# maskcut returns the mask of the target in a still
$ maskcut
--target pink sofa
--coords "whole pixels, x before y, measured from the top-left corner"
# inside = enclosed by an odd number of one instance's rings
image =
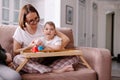
[[[81,49],[83,51],[83,55],[92,68],[92,70],[89,69],[84,67],[80,68],[76,71],[66,72],[58,74],[53,73],[41,74],[43,75],[39,74],[25,74],[27,73],[21,74],[21,75],[23,79],[24,80],[111,80],[111,56],[109,50],[105,49],[97,48],[84,47],[80,47],[78,48],[77,46],[77,49]],[[3,25],[5,26],[0,26],[0,43],[3,47],[4,48],[14,56],[12,49],[13,49],[13,41],[12,36],[16,28],[15,26],[11,25],[5,25],[7,26]],[[60,28],[62,29],[58,29],[67,35],[71,40],[69,44],[68,43],[67,48],[75,48],[73,44],[74,44],[72,32],[72,30],[68,28]]]

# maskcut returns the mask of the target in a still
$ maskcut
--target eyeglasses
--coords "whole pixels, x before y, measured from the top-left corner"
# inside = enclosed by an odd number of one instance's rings
[[[27,24],[33,25],[38,23],[40,19],[39,18],[39,17],[34,18],[36,19],[32,19],[26,22],[29,23]]]

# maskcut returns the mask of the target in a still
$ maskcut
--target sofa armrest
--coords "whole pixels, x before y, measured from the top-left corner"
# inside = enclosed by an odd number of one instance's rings
[[[83,54],[83,55],[88,63],[92,68],[93,69],[96,71],[98,80],[111,80],[111,55],[109,50],[100,48],[94,48],[86,47],[82,47],[80,48],[76,48],[82,50]]]

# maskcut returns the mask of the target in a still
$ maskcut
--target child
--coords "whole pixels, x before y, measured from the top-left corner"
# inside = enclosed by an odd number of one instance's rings
[[[61,45],[62,39],[58,36],[56,35],[56,31],[55,24],[54,23],[50,21],[51,22],[47,22],[45,25],[43,30],[44,36],[37,39],[32,42],[37,46],[43,46],[45,50],[61,50],[62,49]],[[66,71],[70,71],[74,70],[72,66],[73,65],[69,65],[67,66],[66,66],[58,70],[54,70],[53,68],[53,72],[58,73],[65,72]],[[50,58],[47,58],[46,60],[46,57],[43,63],[43,64],[47,65],[45,64],[51,64],[52,61],[53,63],[57,59],[54,57]],[[59,57],[56,58],[59,59]]]
[[[61,49],[62,39],[56,35],[56,33],[55,24],[52,22],[47,22],[45,25],[43,30],[44,36],[43,36],[39,38],[32,42],[37,46],[41,46],[40,45],[44,47],[45,50],[60,50]]]

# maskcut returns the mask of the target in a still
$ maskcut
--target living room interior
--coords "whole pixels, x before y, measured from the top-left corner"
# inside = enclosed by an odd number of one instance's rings
[[[73,32],[74,40],[74,45],[77,47],[86,47],[99,48],[103,48],[108,49],[111,53],[112,66],[111,71],[112,69],[111,78],[112,76],[111,80],[119,80],[120,78],[120,69],[119,71],[120,63],[120,55],[119,57],[120,51],[120,44],[119,42],[120,38],[119,33],[120,27],[119,29],[120,21],[119,23],[120,15],[120,0],[0,0],[0,6],[1,4],[0,11],[1,15],[0,16],[0,25],[13,25],[18,26],[18,19],[19,11],[23,5],[28,4],[28,3],[33,5],[38,10],[41,20],[40,18],[40,23],[43,24],[48,21],[53,21],[58,28],[71,28]]]

